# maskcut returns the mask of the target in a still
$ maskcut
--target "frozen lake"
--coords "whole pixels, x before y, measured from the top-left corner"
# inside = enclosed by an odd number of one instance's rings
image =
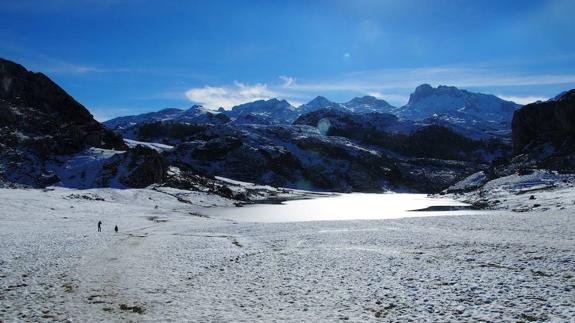
[[[288,201],[281,204],[267,204],[253,205],[237,208],[216,208],[205,211],[209,216],[224,218],[240,222],[289,222],[312,221],[357,220],[392,219],[398,218],[432,216],[449,215],[459,215],[470,214],[471,211],[462,210],[456,211],[412,211],[439,206],[466,206],[466,204],[451,199],[441,198],[431,198],[424,194],[407,194],[397,193],[375,194],[354,193],[322,198]],[[475,214],[479,211],[474,210]]]

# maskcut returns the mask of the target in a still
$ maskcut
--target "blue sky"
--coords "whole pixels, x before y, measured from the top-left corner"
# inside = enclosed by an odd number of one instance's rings
[[[0,0],[0,56],[20,63],[32,70],[47,74],[90,110],[99,120],[171,107],[185,108],[196,102],[211,107],[223,106],[227,108],[242,102],[273,97],[284,98],[295,104],[303,103],[320,94],[340,103],[359,95],[370,94],[383,98],[395,105],[404,105],[415,86],[422,83],[454,85],[469,90],[495,94],[521,103],[552,96],[575,85],[575,28],[572,20],[575,4],[572,0],[526,1],[403,0],[399,1],[372,0],[254,1],[40,0]]]

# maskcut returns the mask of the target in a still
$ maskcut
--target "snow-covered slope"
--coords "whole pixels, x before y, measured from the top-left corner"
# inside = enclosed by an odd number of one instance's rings
[[[515,212],[523,212],[534,211],[543,212],[551,210],[564,209],[573,205],[575,200],[575,174],[562,174],[555,171],[540,169],[524,174],[515,173],[510,175],[492,179],[487,178],[483,172],[474,174],[450,187],[446,192],[452,192],[451,196],[483,208],[501,210],[507,210]]]

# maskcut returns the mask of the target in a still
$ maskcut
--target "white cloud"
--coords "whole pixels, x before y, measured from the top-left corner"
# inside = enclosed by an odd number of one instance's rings
[[[291,85],[295,84],[296,79],[292,77],[282,75],[278,77],[283,81],[282,87],[287,88],[289,88]]]
[[[351,54],[347,52],[343,54],[343,56],[346,60],[347,59],[351,58]]]
[[[500,98],[505,100],[512,101],[516,103],[524,105],[538,101],[545,101],[549,99],[550,98],[535,96],[516,96],[496,95]]]
[[[216,109],[220,107],[228,109],[239,104],[259,100],[269,99],[277,96],[277,93],[268,89],[267,84],[258,83],[253,85],[250,85],[235,81],[233,85],[229,86],[222,86],[218,87],[206,86],[199,88],[192,88],[185,92],[188,99],[209,108]]]
[[[406,95],[396,94],[391,94],[387,93],[385,94],[378,91],[372,91],[367,93],[367,95],[375,97],[379,99],[385,100],[394,104],[403,104],[407,102],[410,96]]]

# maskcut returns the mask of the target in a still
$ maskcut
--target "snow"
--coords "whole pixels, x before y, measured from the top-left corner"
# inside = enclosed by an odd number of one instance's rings
[[[512,207],[521,200],[527,206],[529,194],[535,194],[537,203],[548,206],[547,210],[535,208],[522,213],[504,209],[460,216],[442,216],[362,221],[330,221],[271,223],[238,222],[205,214],[216,207],[231,206],[233,201],[200,192],[191,192],[167,188],[145,189],[97,189],[81,190],[58,188],[44,190],[0,189],[0,321],[201,321],[267,322],[274,321],[314,322],[353,321],[570,321],[575,315],[575,204],[575,191],[569,182],[545,190],[512,196],[518,200],[501,203]],[[523,190],[549,184],[558,174],[508,179],[509,189]],[[103,233],[96,232],[97,220],[103,221]],[[114,224],[119,226],[119,233],[113,233]]]
[[[486,182],[477,190],[454,196],[458,199],[470,203],[488,204],[489,208],[500,210],[507,210],[515,212],[524,212],[536,210],[543,212],[554,210],[566,210],[572,207],[575,202],[575,175],[571,174],[561,174],[555,171],[541,170],[534,170],[532,173],[523,175],[515,174],[508,176],[499,178]],[[470,178],[463,180],[463,183],[470,180]]]
[[[488,180],[484,171],[480,171],[473,174],[458,182],[447,189],[447,191],[469,191],[478,188]]]
[[[168,151],[173,149],[174,147],[170,145],[160,144],[162,143],[156,143],[144,142],[128,139],[124,139],[124,142],[131,148],[133,148],[139,145],[141,145],[155,150],[159,152]]]
[[[57,162],[53,162],[48,165],[48,169],[57,174],[61,181],[58,185],[63,187],[76,188],[87,188],[97,186],[99,181],[101,181],[101,175],[104,164],[111,158],[117,154],[122,154],[126,152],[91,147],[81,152],[71,156],[63,156]],[[112,185],[118,185],[113,182]]]

